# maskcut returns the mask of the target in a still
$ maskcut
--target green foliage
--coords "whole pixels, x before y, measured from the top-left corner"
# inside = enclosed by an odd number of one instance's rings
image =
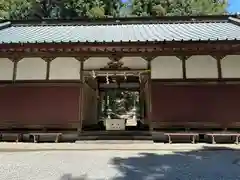
[[[192,12],[191,13],[195,15],[202,15],[206,14],[211,15],[223,14],[226,13],[227,1],[225,0],[196,0],[192,0],[191,4],[192,8]]]
[[[0,19],[9,19],[46,18],[67,18],[86,17],[97,18],[108,17],[131,16],[159,16],[194,15],[207,15],[226,14],[227,0],[133,0],[128,3],[123,4],[120,0],[52,0],[0,0]]]
[[[31,13],[32,4],[32,0],[0,0],[0,19],[24,19],[28,18]]]
[[[62,5],[63,5],[61,0],[36,0],[32,3],[33,5],[31,6],[33,6],[31,14],[31,18],[37,18],[41,19],[50,18],[61,18],[60,13]]]
[[[227,1],[225,0],[132,0],[132,13],[133,15],[142,16],[172,16],[191,15],[205,15],[222,14],[226,13]]]
[[[72,18],[79,17],[86,17],[97,18],[104,17],[105,15],[105,11],[103,2],[100,0],[91,0],[93,1],[85,0],[67,0],[69,1],[65,1],[62,13],[63,18],[64,17]]]

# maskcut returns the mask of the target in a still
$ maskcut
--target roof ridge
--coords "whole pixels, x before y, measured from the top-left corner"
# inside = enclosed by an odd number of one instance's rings
[[[42,19],[36,20],[38,19],[18,20],[8,20],[11,21],[13,25],[14,24],[91,24],[101,24],[105,25],[118,24],[139,24],[152,22],[157,23],[161,22],[162,23],[174,23],[185,22],[183,23],[189,22],[220,21],[227,21],[229,17],[236,17],[236,15],[208,15],[206,16],[170,16],[150,17],[128,17],[108,18],[101,18],[97,19],[85,18],[62,19]]]
[[[5,22],[0,22],[0,30],[7,28],[11,26],[11,22],[9,21]]]
[[[240,26],[240,21],[239,17],[230,17],[228,18],[230,22],[236,25]]]
[[[189,24],[206,23],[226,23],[230,21],[228,20],[199,20],[201,21],[193,19],[190,21],[153,21],[135,22],[125,22],[107,23],[83,23],[79,22],[71,23],[36,23],[30,24],[32,23],[26,23],[12,24],[12,26],[17,27],[26,26],[31,27],[38,26],[109,26],[126,25],[132,25],[157,24]]]

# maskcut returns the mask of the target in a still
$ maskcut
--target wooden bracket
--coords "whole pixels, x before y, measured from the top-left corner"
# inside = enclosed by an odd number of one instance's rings
[[[73,57],[76,59],[81,62],[83,62],[87,60],[88,59],[90,58],[87,56],[81,56],[83,57],[79,56],[81,57]]]
[[[185,61],[191,57],[192,56],[187,56],[183,55],[185,56],[176,56],[177,58],[183,61]]]
[[[156,58],[158,56],[143,56],[142,58],[147,61],[149,62]]]
[[[113,55],[107,57],[113,62],[120,61],[123,57],[115,54],[111,54]]]
[[[57,57],[40,57],[46,62],[50,62],[56,58]]]
[[[18,63],[22,58],[23,60],[23,57],[17,56],[12,56],[14,57],[9,57],[10,60],[15,63],[15,62]]]
[[[225,55],[210,55],[215,59],[220,61],[225,57],[227,56]]]

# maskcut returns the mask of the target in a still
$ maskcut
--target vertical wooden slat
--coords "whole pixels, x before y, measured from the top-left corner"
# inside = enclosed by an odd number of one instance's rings
[[[186,80],[187,79],[186,70],[186,62],[189,57],[190,56],[178,56],[178,58],[182,61],[182,65],[183,79]]]
[[[212,55],[213,58],[216,59],[217,63],[218,77],[218,79],[222,79],[222,73],[221,60],[226,56],[222,55]]]
[[[17,72],[17,65],[18,61],[13,61],[14,64],[13,69],[13,75],[12,80],[15,81],[16,80]]]
[[[47,63],[46,76],[46,80],[49,80],[50,76],[50,65],[51,61],[47,61],[46,63]]]
[[[186,72],[186,58],[183,58],[182,61],[182,67],[183,75],[183,79],[187,79]]]
[[[221,59],[217,59],[217,63],[218,73],[218,78],[221,79],[222,79],[222,72],[221,63]]]
[[[21,57],[13,57],[8,59],[12,60],[14,66],[13,67],[13,75],[12,80],[15,81],[17,76],[17,66],[18,62],[23,58]]]

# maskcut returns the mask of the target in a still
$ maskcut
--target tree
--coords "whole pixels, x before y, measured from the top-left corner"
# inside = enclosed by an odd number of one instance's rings
[[[211,15],[224,14],[226,13],[226,9],[227,5],[228,5],[226,0],[193,0],[191,3],[191,8],[192,6],[191,12],[192,14],[197,15],[204,15],[206,14]]]
[[[31,18],[37,18],[41,19],[50,18],[61,18],[61,14],[60,13],[63,6],[63,2],[60,0],[36,0],[32,3],[33,8],[31,14]]]
[[[226,13],[227,1],[225,0],[132,0],[132,13],[133,15],[142,16],[171,16],[192,15],[207,15],[218,14],[222,14]]]
[[[121,8],[124,4],[119,0],[103,0],[103,1],[105,12],[107,16],[118,17],[120,16],[120,10]]]
[[[32,5],[32,0],[0,0],[0,19],[24,19],[28,18],[31,13]]]
[[[103,1],[99,0],[91,0],[93,1],[85,0],[69,0],[64,2],[64,7],[62,10],[62,16],[65,17],[69,18],[82,17],[100,18],[105,16],[105,12],[104,5]]]
[[[69,1],[65,1],[63,10],[62,14],[63,16],[72,17],[88,17],[95,18],[110,17],[108,16],[115,17],[119,17],[120,15],[120,10],[123,4],[122,4],[120,0],[91,0],[93,1],[85,0],[67,0]]]

